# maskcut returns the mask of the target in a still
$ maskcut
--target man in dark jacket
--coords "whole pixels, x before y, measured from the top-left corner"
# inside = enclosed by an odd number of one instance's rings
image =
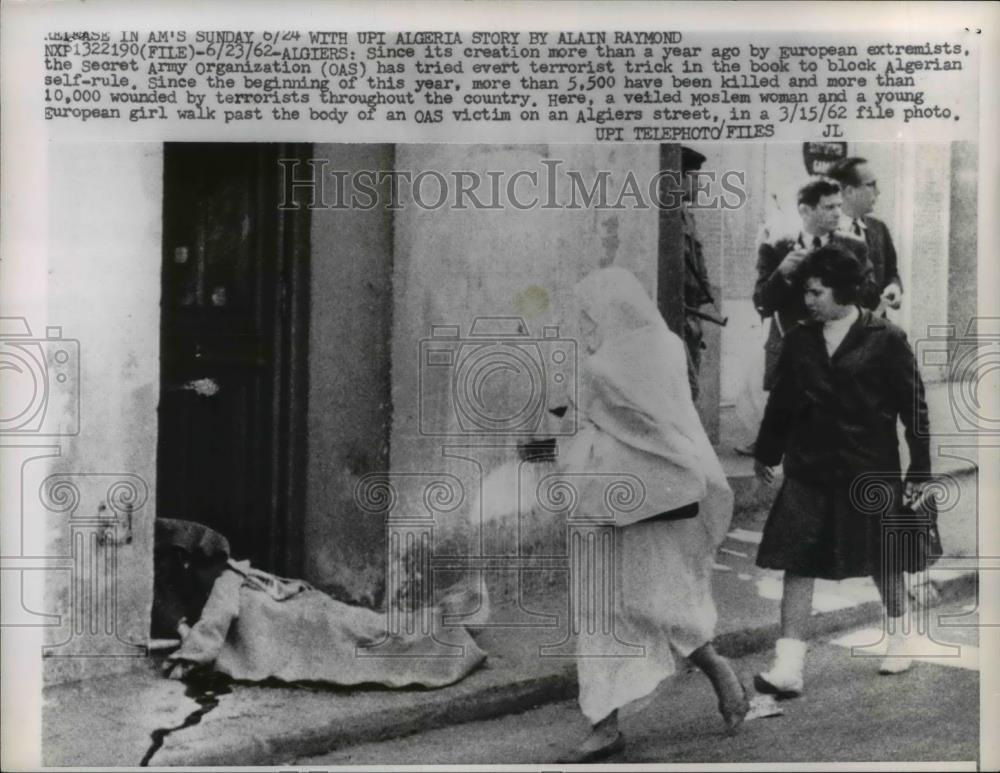
[[[681,147],[682,172],[684,180],[682,203],[680,209],[684,248],[685,273],[684,288],[685,318],[684,339],[688,355],[688,375],[692,398],[696,402],[700,392],[699,381],[702,351],[705,347],[702,320],[696,313],[705,305],[714,302],[709,290],[709,283],[702,245],[698,236],[694,217],[688,206],[693,203],[698,187],[697,174],[707,157],[689,147]]]
[[[898,271],[897,256],[891,235],[885,223],[871,215],[879,194],[877,180],[866,159],[859,157],[848,157],[834,164],[827,174],[841,185],[843,202],[840,230],[865,240],[868,250],[868,256],[872,263],[876,283],[888,307],[897,309],[901,306],[902,286]]]
[[[865,276],[860,296],[861,306],[873,309],[879,305],[880,288],[876,286],[872,265],[868,258],[866,244],[860,239],[837,231],[841,216],[842,198],[839,185],[831,180],[817,179],[802,187],[798,194],[798,209],[803,226],[797,235],[762,243],[758,249],[757,278],[753,299],[760,316],[773,318],[765,347],[764,389],[769,391],[772,387],[785,333],[793,326],[808,317],[796,275],[799,265],[809,252],[831,243],[842,246],[854,255],[862,266]]]

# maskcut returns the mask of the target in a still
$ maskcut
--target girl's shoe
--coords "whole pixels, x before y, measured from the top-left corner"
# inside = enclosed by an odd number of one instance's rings
[[[805,642],[797,639],[779,638],[776,643],[774,664],[770,670],[755,676],[754,685],[758,692],[773,695],[779,699],[787,699],[797,697],[803,692],[803,674],[804,662],[807,646]]]
[[[754,677],[754,688],[760,693],[772,695],[779,700],[785,700],[799,697],[802,693],[803,689],[803,683],[801,678],[796,681],[777,679],[767,671],[766,673],[758,674]]]
[[[890,633],[886,657],[880,662],[879,673],[885,675],[893,675],[903,673],[910,669],[913,663],[911,653],[909,637],[900,631]]]

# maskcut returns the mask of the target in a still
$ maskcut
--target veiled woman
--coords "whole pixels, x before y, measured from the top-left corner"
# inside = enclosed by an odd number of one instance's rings
[[[711,593],[713,559],[731,521],[733,498],[724,474],[697,415],[689,391],[684,344],[670,330],[633,273],[617,266],[588,274],[575,288],[583,348],[576,406],[579,430],[560,455],[562,468],[580,481],[578,511],[589,515],[603,512],[603,476],[623,473],[638,477],[644,490],[643,504],[615,521],[614,637],[583,632],[578,639],[579,705],[592,726],[590,734],[565,762],[588,762],[604,758],[624,747],[624,738],[618,727],[619,710],[633,711],[646,706],[659,684],[677,670],[675,655],[688,658],[708,676],[718,696],[720,713],[730,730],[740,724],[749,709],[745,690],[728,662],[711,645],[717,616]],[[641,657],[600,656],[602,646],[621,652],[615,640],[644,648]]]

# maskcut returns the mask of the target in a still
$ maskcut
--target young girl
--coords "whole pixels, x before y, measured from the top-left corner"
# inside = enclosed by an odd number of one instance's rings
[[[772,668],[754,679],[757,690],[788,698],[802,693],[806,639],[815,578],[835,580],[871,575],[877,584],[888,617],[899,618],[905,613],[906,596],[899,562],[887,561],[883,547],[884,516],[899,512],[902,490],[896,418],[903,420],[911,460],[907,476],[907,493],[915,495],[930,473],[929,439],[914,432],[915,426],[927,427],[923,386],[904,332],[888,321],[857,305],[864,272],[854,256],[832,243],[807,255],[797,273],[811,319],[787,331],[777,375],[755,446],[755,472],[762,481],[773,482],[773,466],[783,462],[785,480],[767,520],[757,558],[759,567],[784,570],[781,629]],[[911,666],[907,640],[898,621],[890,626],[888,652],[880,667],[882,673],[900,673]]]

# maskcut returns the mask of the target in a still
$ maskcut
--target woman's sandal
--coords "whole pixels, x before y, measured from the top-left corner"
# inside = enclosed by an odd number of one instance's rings
[[[593,749],[585,749],[579,748],[557,760],[556,764],[586,764],[604,760],[624,750],[626,744],[624,734],[619,731],[616,736],[601,746]]]
[[[742,679],[738,679],[741,691],[741,696],[738,701],[727,702],[720,699],[718,706],[719,711],[730,734],[734,733],[743,722],[750,709],[750,705],[748,693]]]

